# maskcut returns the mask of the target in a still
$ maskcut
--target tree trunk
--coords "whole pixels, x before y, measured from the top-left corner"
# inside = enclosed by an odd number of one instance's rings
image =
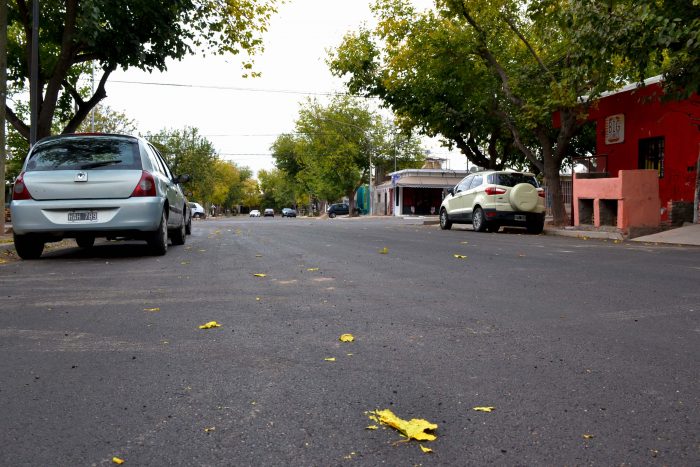
[[[350,217],[354,217],[356,216],[355,209],[356,204],[355,201],[355,196],[357,189],[350,191],[345,195],[349,198],[348,204],[349,206],[349,215]]]

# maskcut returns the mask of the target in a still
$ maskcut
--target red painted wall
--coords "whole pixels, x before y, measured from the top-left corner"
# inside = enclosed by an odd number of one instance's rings
[[[639,140],[663,135],[665,139],[664,176],[659,179],[659,194],[662,212],[662,221],[668,216],[665,211],[668,201],[680,201],[693,202],[697,174],[695,169],[700,151],[700,97],[696,95],[685,101],[663,102],[660,98],[663,91],[658,83],[641,88],[604,97],[595,104],[589,115],[589,120],[596,121],[597,145],[597,154],[607,154],[608,173],[612,176],[618,176],[619,170],[639,169]],[[624,142],[617,144],[605,144],[605,118],[617,114],[625,114]]]

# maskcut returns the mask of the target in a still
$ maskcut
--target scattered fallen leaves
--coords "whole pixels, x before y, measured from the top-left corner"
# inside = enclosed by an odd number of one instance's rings
[[[259,277],[263,278],[267,276],[266,274],[262,273],[257,273],[253,274],[255,277]]]
[[[325,361],[330,362],[335,362],[336,360],[336,358],[332,357],[331,357],[324,358]]]
[[[454,258],[459,259],[466,259],[467,257],[467,256],[459,254],[453,254]]]
[[[160,311],[160,309],[159,307],[156,307],[152,308],[144,308],[144,311],[149,312],[156,312]]]
[[[211,321],[199,326],[199,329],[208,329],[221,327],[221,324],[220,324],[215,321]]]
[[[340,341],[343,342],[352,342],[354,341],[354,337],[352,334],[346,333],[347,334],[342,334],[339,338]]]
[[[494,408],[496,407],[488,406],[482,406],[478,407],[474,407],[473,410],[477,411],[490,413],[491,412],[496,409]]]
[[[422,452],[425,453],[432,453],[433,451],[432,449],[422,446],[424,445],[419,445]]]
[[[389,251],[387,247],[385,247],[380,250],[379,251],[380,254],[388,254]]]
[[[115,456],[115,457],[112,458],[112,462],[119,465],[123,464],[125,461],[122,459]]]
[[[595,436],[592,434],[587,433],[582,435],[584,439],[593,439]]]
[[[398,417],[389,409],[377,410],[370,412],[370,419],[378,421],[381,424],[385,424],[397,430],[409,440],[414,439],[418,441],[432,441],[436,439],[436,435],[428,432],[436,430],[439,426],[423,419],[412,419],[408,421],[402,419]]]

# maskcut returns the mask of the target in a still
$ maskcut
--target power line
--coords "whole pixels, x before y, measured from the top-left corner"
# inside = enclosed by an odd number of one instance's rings
[[[147,85],[150,86],[157,86],[200,89],[228,90],[232,91],[247,92],[274,93],[305,95],[332,96],[349,96],[353,97],[364,98],[365,96],[356,95],[340,92],[319,92],[277,89],[269,89],[249,88],[228,86],[210,85],[183,84],[181,83],[161,83],[137,81],[115,80],[110,80],[110,83]]]

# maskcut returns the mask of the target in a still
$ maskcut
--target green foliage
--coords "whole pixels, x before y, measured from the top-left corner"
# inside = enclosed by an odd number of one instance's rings
[[[365,104],[353,98],[343,96],[335,98],[327,107],[314,100],[309,100],[301,107],[296,124],[296,134],[280,135],[271,148],[279,171],[292,185],[295,193],[310,194],[321,199],[336,201],[346,196],[352,201],[356,191],[363,183],[368,183],[370,162],[382,172],[393,166],[395,158],[399,166],[419,164],[424,158],[418,142],[410,136],[398,137],[394,128],[383,122],[379,116],[369,110]],[[263,193],[267,192],[261,178]]]
[[[225,208],[233,208],[242,203],[249,193],[247,190],[252,174],[249,168],[242,168],[231,162],[219,159],[212,143],[200,134],[198,129],[189,127],[180,130],[162,130],[156,134],[149,134],[145,137],[159,150],[168,163],[175,174],[190,174],[191,180],[186,186],[186,190],[190,199],[206,205],[212,204]]]
[[[372,9],[379,20],[374,31],[362,29],[355,33],[348,34],[329,60],[332,72],[338,76],[347,78],[348,91],[379,98],[397,114],[399,125],[405,129],[415,128],[424,135],[443,137],[448,147],[457,146],[472,163],[484,167],[498,168],[515,164],[524,157],[513,146],[512,137],[501,119],[503,100],[499,95],[500,82],[473,52],[472,31],[462,23],[430,11],[419,13],[408,2],[400,0],[379,0]]]
[[[168,59],[179,59],[199,51],[221,54],[256,53],[262,48],[261,35],[265,32],[271,16],[276,10],[277,0],[83,0],[41,0],[40,37],[40,73],[39,82],[42,96],[37,130],[39,137],[50,135],[54,122],[62,122],[64,132],[73,132],[97,103],[106,96],[105,84],[111,72],[119,67],[125,69],[133,67],[148,71],[165,70]],[[29,47],[32,17],[31,2],[17,0],[8,4],[8,80],[18,99],[25,90],[29,77]],[[91,64],[95,64],[101,77],[94,94],[80,84],[80,78],[90,71]],[[29,126],[10,108],[7,118],[23,137],[28,138]],[[246,62],[243,69],[248,70],[253,66]]]

